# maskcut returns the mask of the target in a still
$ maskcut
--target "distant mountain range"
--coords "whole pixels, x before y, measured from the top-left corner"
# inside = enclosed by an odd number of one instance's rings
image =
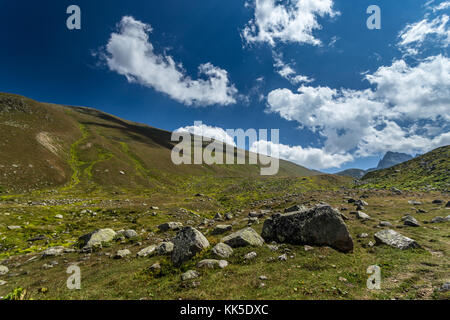
[[[414,158],[414,157],[408,154],[388,151],[384,156],[379,162],[377,167],[366,170],[354,168],[353,169],[349,169],[336,173],[336,175],[354,177],[352,178],[360,179],[365,176],[369,172],[375,171],[377,170],[386,169],[396,165],[410,160]]]

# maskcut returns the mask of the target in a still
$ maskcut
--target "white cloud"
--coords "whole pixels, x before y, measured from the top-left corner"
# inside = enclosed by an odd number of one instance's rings
[[[446,1],[442,2],[438,5],[433,8],[433,10],[434,12],[442,10],[449,9],[450,7],[450,1]]]
[[[295,121],[324,137],[324,152],[334,154],[344,154],[351,152],[358,156],[367,156],[389,150],[413,153],[418,151],[423,152],[448,143],[448,132],[444,131],[445,126],[433,136],[415,133],[421,128],[417,126],[412,130],[408,130],[407,125],[420,120],[427,121],[432,125],[438,121],[450,122],[450,59],[439,55],[425,60],[414,67],[408,66],[403,60],[395,61],[388,67],[380,67],[375,73],[366,75],[366,79],[373,85],[374,89],[359,90],[335,89],[324,87],[301,86],[296,94],[288,89],[278,89],[268,93],[268,111],[278,113],[282,118]]]
[[[306,76],[298,74],[296,72],[291,66],[283,61],[283,57],[282,54],[278,54],[274,52],[273,51],[273,56],[275,63],[274,62],[274,67],[277,73],[282,77],[286,79],[292,83],[292,84],[309,83],[314,81],[314,80]]]
[[[242,32],[243,37],[248,43],[255,42],[267,42],[273,47],[277,41],[303,43],[314,45],[320,45],[322,42],[313,35],[313,31],[322,28],[318,21],[318,17],[323,17],[327,15],[333,17],[340,14],[333,9],[333,0],[294,0],[281,2],[273,0],[255,0],[254,4],[255,8],[255,14],[253,20],[252,18]]]
[[[198,69],[201,78],[195,80],[186,75],[181,64],[175,62],[171,56],[164,54],[155,54],[153,45],[149,40],[149,35],[152,31],[151,26],[136,20],[132,17],[124,16],[118,26],[118,32],[112,33],[106,48],[106,59],[108,67],[112,70],[126,77],[129,82],[135,82],[166,94],[171,98],[187,105],[203,106],[216,104],[221,105],[230,105],[236,102],[237,89],[230,83],[227,71],[214,66],[210,63],[201,64]]]
[[[311,169],[322,170],[320,169],[337,168],[343,164],[353,160],[353,156],[349,154],[332,154],[318,148],[304,148],[300,146],[290,146],[282,144],[275,144],[269,141],[261,140],[256,142],[251,146],[250,151],[257,153],[268,154],[278,154],[281,159],[293,162]]]
[[[200,125],[188,126],[176,129],[175,132],[187,132],[191,134],[194,134],[208,138],[214,139],[218,141],[221,141],[229,145],[236,146],[235,141],[234,143],[234,138],[227,134],[225,130],[219,127],[207,126],[209,125],[201,124]]]
[[[441,46],[448,47],[450,43],[450,32],[449,15],[444,14],[433,19],[427,17],[418,22],[407,25],[400,33],[398,46],[403,50],[411,55],[415,55],[420,52],[419,48],[428,40],[432,40],[436,42]]]

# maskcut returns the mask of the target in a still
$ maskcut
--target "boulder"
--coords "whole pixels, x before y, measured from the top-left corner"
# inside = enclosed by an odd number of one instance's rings
[[[262,232],[262,236],[267,242],[274,241],[281,243],[288,243],[296,245],[304,245],[329,246],[343,252],[348,252],[353,250],[353,241],[348,229],[339,212],[328,205],[320,205],[304,211],[294,212],[282,215],[281,214],[275,215],[265,221]]]
[[[222,243],[218,243],[212,250],[213,254],[221,258],[226,258],[230,257],[233,253],[233,249],[229,246],[226,244]]]
[[[203,250],[209,247],[210,243],[202,233],[196,229],[192,227],[184,227],[178,232],[173,241],[174,247],[172,254],[172,261],[175,266],[179,266],[185,261],[191,258]]]
[[[222,242],[228,245],[233,248],[251,246],[261,246],[264,244],[264,240],[255,230],[250,227],[243,229],[223,238]]]
[[[228,262],[224,260],[205,259],[205,260],[200,261],[197,265],[198,268],[206,268],[213,269],[217,267],[223,269],[228,266]]]
[[[213,235],[217,235],[225,233],[232,230],[232,226],[230,225],[217,225],[212,231],[212,233]]]
[[[166,231],[173,230],[178,230],[182,228],[183,224],[179,222],[168,222],[163,224],[162,224],[158,226],[158,229],[164,232]]]
[[[402,250],[404,250],[412,248],[416,248],[420,247],[417,242],[409,238],[404,236],[393,230],[389,229],[385,229],[376,233],[374,237],[376,241],[376,244],[383,244]]]
[[[115,233],[112,229],[99,229],[97,230],[82,236],[78,239],[78,242],[82,248],[102,247],[102,243],[107,243],[112,241],[116,235],[116,231]]]

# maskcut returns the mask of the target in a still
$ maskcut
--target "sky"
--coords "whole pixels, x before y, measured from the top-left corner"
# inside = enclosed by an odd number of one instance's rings
[[[194,121],[201,121],[203,135],[227,140],[225,129],[280,129],[279,142],[259,140],[247,147],[257,152],[262,144],[277,151],[280,157],[310,168],[332,173],[349,168],[374,168],[386,151],[420,154],[450,143],[450,59],[447,52],[450,42],[450,1],[388,0],[248,0],[218,1],[214,0],[116,1],[107,0],[12,1],[0,0],[0,91],[19,94],[44,102],[91,107],[134,121],[171,131],[181,130],[194,131]],[[65,24],[70,15],[66,11],[70,5],[77,5],[81,11],[81,29],[69,30]],[[366,11],[371,4],[380,7],[380,29],[368,29],[367,22],[371,14]]]

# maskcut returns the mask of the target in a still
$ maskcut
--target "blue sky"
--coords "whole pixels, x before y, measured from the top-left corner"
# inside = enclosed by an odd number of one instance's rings
[[[278,148],[282,157],[306,166],[328,172],[333,172],[352,167],[373,168],[385,151],[391,150],[416,154],[449,143],[450,85],[448,46],[450,42],[449,1],[387,0],[302,0],[280,1],[269,0],[223,1],[208,0],[122,1],[1,1],[0,20],[0,37],[2,45],[0,52],[0,91],[21,94],[40,101],[93,107],[124,118],[168,130],[191,126],[200,119],[210,133],[221,129],[280,128],[280,142],[272,148]],[[73,3],[81,8],[81,30],[67,30],[66,25],[66,8]],[[381,30],[368,30],[366,8],[377,4],[381,9]]]

